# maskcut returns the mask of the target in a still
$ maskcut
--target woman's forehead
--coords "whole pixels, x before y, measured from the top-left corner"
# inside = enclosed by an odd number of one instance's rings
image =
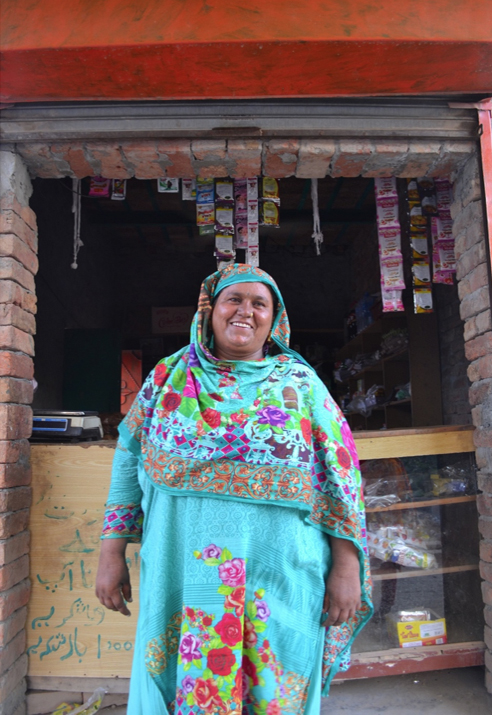
[[[228,286],[221,291],[219,295],[227,295],[227,296],[235,294],[239,296],[250,297],[273,298],[269,288],[266,284],[259,282],[243,282]]]

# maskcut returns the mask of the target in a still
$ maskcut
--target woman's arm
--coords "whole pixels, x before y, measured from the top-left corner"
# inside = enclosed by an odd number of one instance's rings
[[[130,578],[125,556],[127,543],[141,540],[143,516],[141,505],[142,492],[138,480],[138,458],[118,443],[114,456],[110,490],[106,507],[96,584],[96,595],[102,604],[110,610],[118,611],[125,615],[131,615],[125,603],[132,601]]]
[[[361,608],[361,597],[360,564],[356,546],[350,540],[330,536],[332,555],[332,567],[327,578],[323,610],[328,616],[323,623],[325,627],[339,625],[355,615],[355,612]]]

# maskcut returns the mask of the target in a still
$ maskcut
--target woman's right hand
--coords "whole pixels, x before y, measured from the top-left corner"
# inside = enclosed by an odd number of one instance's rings
[[[98,570],[96,580],[96,595],[102,605],[111,610],[118,611],[127,617],[131,614],[125,602],[132,602],[129,571],[126,563],[125,554],[127,539],[106,539],[101,542],[101,547]]]

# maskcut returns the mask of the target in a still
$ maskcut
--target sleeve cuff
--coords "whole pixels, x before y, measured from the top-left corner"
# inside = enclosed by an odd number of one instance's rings
[[[101,539],[118,538],[125,538],[133,542],[141,542],[144,515],[140,505],[115,505],[109,504],[106,506]]]

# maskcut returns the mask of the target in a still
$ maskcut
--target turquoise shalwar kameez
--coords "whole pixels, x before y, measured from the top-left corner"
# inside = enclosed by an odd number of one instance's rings
[[[313,370],[288,347],[289,328],[282,297],[272,278],[257,268],[236,264],[207,278],[203,285],[188,347],[160,362],[148,378],[120,429],[102,537],[141,540],[140,606],[128,709],[128,715],[200,715],[204,714],[279,715],[283,713],[319,715],[320,700],[337,671],[349,667],[351,643],[372,612],[361,483],[353,437],[342,415]],[[213,302],[220,290],[237,282],[265,282],[279,300],[271,334],[278,354],[253,362],[218,361],[210,352],[209,320]],[[355,617],[338,627],[321,627],[325,582],[331,566],[330,535],[351,540],[358,547],[363,604]]]

